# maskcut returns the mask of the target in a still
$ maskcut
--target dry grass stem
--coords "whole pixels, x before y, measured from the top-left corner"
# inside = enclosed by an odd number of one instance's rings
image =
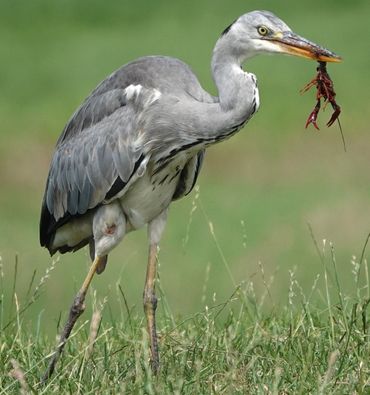
[[[94,345],[97,338],[98,333],[102,316],[100,310],[96,310],[93,314],[92,316],[88,341],[88,346],[85,353],[85,358],[86,360],[90,359],[90,358],[92,354]]]
[[[25,395],[29,394],[29,388],[25,378],[25,375],[23,371],[20,367],[18,362],[14,359],[11,359],[10,361],[12,365],[13,369],[10,371],[9,375],[19,382],[20,386],[20,394]]]

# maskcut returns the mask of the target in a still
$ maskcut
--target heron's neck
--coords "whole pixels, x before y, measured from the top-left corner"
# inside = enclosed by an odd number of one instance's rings
[[[254,74],[244,72],[241,68],[243,57],[234,56],[228,50],[227,43],[219,40],[214,51],[212,61],[212,72],[215,83],[218,89],[218,100],[214,101],[177,100],[168,106],[163,106],[163,116],[159,117],[157,109],[155,114],[156,122],[152,122],[160,130],[171,129],[171,134],[168,138],[173,140],[174,148],[169,144],[169,152],[179,152],[178,144],[182,145],[187,148],[204,144],[212,144],[230,137],[235,133],[248,121],[258,108],[259,104],[259,96]]]
[[[214,50],[211,65],[213,78],[217,87],[221,111],[226,112],[233,112],[235,117],[245,116],[252,111],[254,97],[257,93],[256,88],[256,84],[254,75],[244,72],[241,66],[244,59],[237,54],[232,52],[226,42],[221,38],[217,43]]]

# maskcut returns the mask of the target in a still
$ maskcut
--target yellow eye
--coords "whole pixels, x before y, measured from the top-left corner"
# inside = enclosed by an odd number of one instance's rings
[[[257,28],[258,32],[261,36],[266,36],[268,34],[269,30],[266,26],[262,25]]]

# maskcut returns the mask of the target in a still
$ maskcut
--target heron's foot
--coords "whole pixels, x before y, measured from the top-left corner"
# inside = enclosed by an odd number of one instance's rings
[[[147,328],[149,337],[150,345],[151,357],[150,361],[153,374],[157,374],[160,366],[159,359],[158,339],[157,337],[156,326],[155,313],[157,306],[157,299],[154,293],[150,292],[144,292],[144,308],[146,316],[147,322]]]
[[[63,329],[60,336],[60,340],[51,360],[41,380],[41,384],[45,384],[52,375],[54,371],[61,354],[73,328],[77,320],[84,311],[85,307],[84,300],[85,300],[86,292],[80,292],[76,296],[74,300],[70,309],[68,319]]]

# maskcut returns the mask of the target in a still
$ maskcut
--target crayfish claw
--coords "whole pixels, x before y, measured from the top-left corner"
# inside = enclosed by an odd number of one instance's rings
[[[315,128],[316,130],[320,130],[316,122],[317,121],[309,118],[306,123],[305,128],[307,128],[311,123]]]
[[[327,124],[327,127],[333,126],[332,125],[335,121],[337,118],[337,116],[335,116],[335,113],[333,113],[330,119],[327,123],[326,126]]]
[[[316,122],[318,112],[316,108],[315,108],[310,114],[306,122],[305,127],[306,129],[311,123],[318,131],[319,129],[319,128]]]
[[[334,106],[332,102],[332,104],[334,109],[334,111],[330,119],[327,124],[328,127],[330,127],[338,118],[341,112],[341,110],[340,106],[336,104]]]
[[[319,111],[320,111],[321,103],[320,99],[318,99],[313,111],[312,111],[307,119],[305,127],[306,128],[311,124],[316,128],[314,129],[320,130],[316,122]]]

